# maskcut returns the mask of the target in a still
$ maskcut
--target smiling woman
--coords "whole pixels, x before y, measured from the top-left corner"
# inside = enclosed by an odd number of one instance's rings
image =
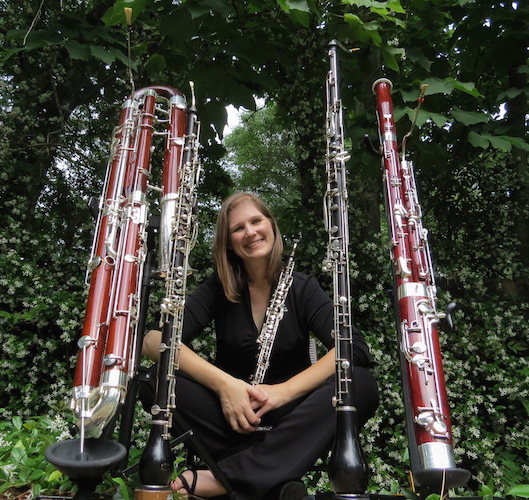
[[[265,280],[271,283],[278,278],[281,268],[281,259],[283,248],[283,244],[279,228],[275,219],[266,204],[257,196],[247,193],[236,193],[225,201],[218,216],[216,235],[213,247],[213,252],[218,274],[223,284],[224,292],[229,301],[238,301],[241,288],[248,283]],[[261,269],[253,268],[252,275],[246,265],[244,259],[233,250],[232,230],[240,227],[236,224],[246,224],[250,221],[254,223],[265,218],[271,223],[273,235],[268,237],[274,239],[268,255],[263,255],[267,258],[261,261]],[[247,209],[243,212],[239,210],[242,205]],[[252,237],[253,229],[249,233]],[[245,216],[250,218],[246,221]],[[237,218],[232,218],[233,214]]]
[[[228,220],[230,232],[230,248],[243,260],[246,270],[251,274],[258,273],[253,275],[252,281],[258,278],[259,271],[267,269],[256,263],[259,260],[267,259],[274,243],[275,237],[270,220],[263,215],[251,201],[240,203],[230,214]],[[249,271],[253,268],[253,273]]]
[[[235,193],[224,202],[218,216],[213,251],[217,275],[207,280],[186,298],[181,352],[177,388],[179,410],[218,464],[236,493],[236,500],[278,499],[283,488],[294,483],[299,490],[299,500],[307,491],[299,480],[328,448],[334,435],[335,411],[332,402],[335,369],[332,302],[314,277],[294,271],[291,285],[285,299],[284,314],[278,326],[263,383],[251,384],[259,353],[258,339],[269,303],[283,266],[281,261],[283,245],[277,221],[260,198],[250,193]],[[355,383],[358,387],[359,424],[363,425],[374,412],[377,402],[377,386],[369,369],[370,355],[361,333],[354,328]],[[209,497],[225,494],[225,490],[209,470],[186,470],[171,485],[179,493]],[[211,364],[187,347],[192,339],[199,335],[212,321],[216,334],[215,362]],[[329,351],[313,364],[308,353],[312,332]],[[160,337],[159,332],[151,331],[146,335],[144,352],[156,360]],[[146,408],[151,407],[144,393],[143,403]]]

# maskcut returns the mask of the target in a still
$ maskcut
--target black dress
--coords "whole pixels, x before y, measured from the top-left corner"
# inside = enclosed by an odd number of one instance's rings
[[[262,433],[241,434],[233,431],[223,415],[218,396],[183,373],[179,373],[177,385],[177,407],[207,450],[212,454],[236,491],[236,498],[242,500],[258,500],[266,497],[267,492],[288,481],[299,479],[329,448],[334,435],[336,414],[331,401],[334,394],[334,375],[313,392],[264,415],[260,425],[272,426],[272,430]],[[218,279],[213,276],[186,298],[183,333],[183,343],[188,344],[213,322],[216,339],[215,365],[235,377],[248,381],[255,371],[258,348],[256,341],[259,333],[253,319],[248,288],[243,289],[239,302],[233,303],[226,299]],[[329,349],[335,346],[331,334],[333,323],[333,303],[314,277],[294,271],[292,285],[286,300],[286,310],[278,328],[264,382],[271,384],[285,381],[310,366],[309,342],[311,332]],[[369,370],[370,356],[367,345],[359,330],[355,328],[353,332],[356,396],[359,422],[362,426],[374,413],[377,403],[377,389],[375,379]]]

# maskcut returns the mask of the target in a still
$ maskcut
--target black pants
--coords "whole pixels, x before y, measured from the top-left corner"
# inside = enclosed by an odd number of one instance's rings
[[[197,437],[216,461],[229,480],[236,493],[237,500],[257,500],[266,498],[267,492],[288,481],[300,479],[331,446],[335,431],[336,413],[331,401],[335,390],[334,376],[330,377],[313,392],[263,416],[261,425],[271,425],[273,429],[260,433],[241,434],[232,430],[224,416],[216,394],[184,374],[179,373],[177,384],[177,408],[188,423]],[[374,413],[378,403],[377,385],[373,374],[366,368],[354,367],[355,392],[359,429]],[[149,396],[153,388],[145,387],[139,390],[145,409],[150,408]]]

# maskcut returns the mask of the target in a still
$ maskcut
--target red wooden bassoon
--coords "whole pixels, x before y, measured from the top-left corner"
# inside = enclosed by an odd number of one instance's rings
[[[144,454],[152,458],[139,465],[142,484],[154,485],[155,489],[170,490],[169,483],[173,469],[172,456],[168,445],[172,423],[172,411],[175,407],[175,380],[173,374],[178,365],[187,277],[189,273],[189,255],[196,238],[196,188],[199,176],[198,145],[199,125],[194,101],[189,107],[181,91],[165,86],[151,86],[139,90],[125,100],[113,135],[109,162],[100,203],[91,256],[88,265],[88,297],[83,329],[80,337],[71,404],[80,438],[53,444],[46,451],[46,458],[69,476],[85,483],[83,487],[90,487],[96,478],[123,459],[125,451],[121,443],[99,437],[104,429],[109,429],[124,402],[131,379],[136,372],[142,335],[141,312],[145,306],[144,268],[149,250],[147,229],[152,213],[152,192],[158,197],[160,214],[158,275],[165,280],[165,296],[161,305],[162,343],[150,439]],[[151,186],[151,163],[162,163],[161,187]],[[155,143],[163,141],[163,154],[155,156]]]
[[[437,326],[444,314],[438,313],[436,305],[436,288],[426,229],[422,225],[421,212],[412,163],[399,155],[391,94],[392,84],[388,79],[379,79],[372,85],[375,95],[382,161],[386,209],[388,220],[391,257],[394,281],[396,318],[400,350],[401,366],[412,471],[415,485],[424,490],[441,490],[465,485],[471,475],[468,471],[456,467],[453,449],[451,424]]]

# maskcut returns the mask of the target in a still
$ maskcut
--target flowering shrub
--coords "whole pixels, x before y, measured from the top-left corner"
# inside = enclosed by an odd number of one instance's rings
[[[57,492],[65,492],[71,490],[72,482],[43,458],[46,447],[57,441],[70,438],[70,425],[59,413],[52,417],[36,417],[25,420],[16,415],[12,419],[0,421],[0,494],[18,489],[22,492],[27,492],[28,488],[34,496],[51,489]]]
[[[83,287],[84,273],[78,259],[86,260],[86,254],[77,252],[76,248],[59,248],[53,238],[54,228],[50,217],[39,211],[31,214],[21,211],[15,198],[8,207],[9,213],[2,216],[2,231],[0,235],[0,285],[5,292],[0,298],[0,376],[4,382],[0,403],[7,415],[28,416],[46,410],[51,405],[64,399],[71,386],[71,374],[69,359],[76,352],[72,349],[83,318]],[[40,228],[38,234],[34,230],[35,225]]]
[[[441,323],[441,345],[454,433],[454,449],[458,465],[472,472],[472,480],[460,493],[477,492],[482,484],[501,495],[527,479],[529,458],[528,420],[529,370],[527,358],[529,347],[528,304],[516,296],[509,296],[490,284],[493,277],[498,282],[514,278],[520,267],[512,258],[513,243],[505,230],[512,214],[507,205],[500,203],[472,213],[468,220],[444,233],[443,215],[429,221],[433,231],[432,251],[439,283],[439,310],[454,300],[462,306],[456,314],[456,332],[451,332]],[[30,440],[22,447],[10,438],[6,429],[27,425],[41,435],[55,417],[68,415],[65,403],[69,396],[76,348],[75,342],[81,327],[85,297],[84,278],[90,229],[84,228],[85,218],[67,245],[60,244],[64,219],[44,204],[31,213],[21,209],[22,201],[8,197],[6,183],[0,183],[2,202],[0,244],[0,284],[5,292],[0,297],[0,376],[4,383],[0,398],[3,454],[1,463],[4,485],[15,482],[15,468],[42,457],[43,447]],[[407,485],[408,455],[393,307],[390,300],[392,285],[385,233],[373,234],[366,240],[361,210],[351,205],[351,268],[354,321],[364,332],[372,350],[382,403],[375,416],[367,424],[361,437],[372,472],[370,490],[380,492],[394,492]],[[310,268],[323,281],[319,268],[324,252],[324,238],[303,241],[300,250],[300,268]],[[47,466],[33,477],[16,471],[16,476],[39,484],[56,479],[56,488],[60,488],[64,478],[56,477]],[[492,218],[501,230],[498,235],[488,235],[484,247],[473,226],[490,227]],[[135,430],[133,448],[138,451],[144,447],[147,425],[143,420]],[[211,354],[211,337],[205,337],[194,347]],[[324,488],[327,483],[324,475],[313,474],[312,487]],[[201,278],[211,273],[207,265],[199,265]],[[210,256],[205,243],[195,250],[204,256]],[[478,206],[487,194],[472,193]],[[467,199],[454,197],[450,210]],[[51,406],[53,417],[30,417],[34,415],[47,415]],[[72,213],[79,209],[77,201],[71,205]],[[62,430],[58,430],[51,438],[58,439]],[[466,185],[462,178],[460,190]]]

